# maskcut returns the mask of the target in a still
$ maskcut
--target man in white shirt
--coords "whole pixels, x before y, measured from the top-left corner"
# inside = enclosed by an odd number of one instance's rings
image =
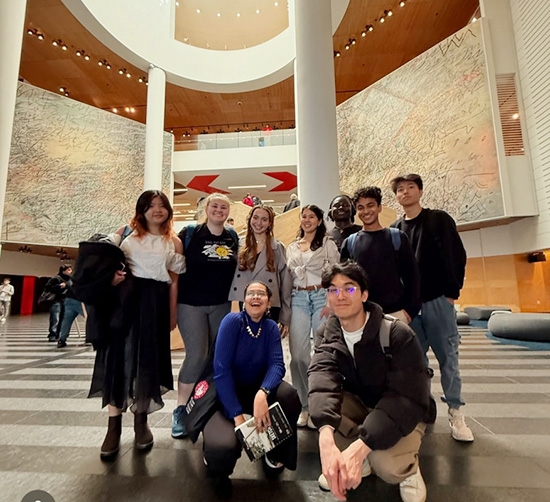
[[[418,454],[426,423],[434,423],[436,412],[435,403],[429,392],[430,374],[422,348],[414,333],[405,323],[390,317],[385,317],[380,306],[368,301],[368,279],[363,269],[355,261],[334,265],[322,275],[322,285],[327,291],[328,303],[333,314],[329,317],[308,371],[309,393],[309,410],[312,421],[319,430],[319,445],[322,468],[319,484],[321,489],[330,490],[337,499],[346,501],[346,492],[359,486],[363,477],[373,472],[387,483],[399,485],[401,497],[404,502],[422,502],[426,500],[427,490],[418,466]]]
[[[10,313],[11,302],[11,298],[15,292],[13,285],[10,284],[11,280],[7,276],[0,287],[0,321],[5,322]]]

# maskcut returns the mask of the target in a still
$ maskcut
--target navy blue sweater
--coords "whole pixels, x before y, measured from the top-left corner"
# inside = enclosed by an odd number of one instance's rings
[[[280,332],[274,320],[264,318],[258,323],[253,322],[245,312],[239,313],[229,313],[221,322],[216,340],[214,360],[214,375],[218,397],[223,406],[226,415],[230,420],[244,412],[237,396],[236,388],[247,387],[257,384],[258,388],[263,387],[271,391],[281,383],[285,370]],[[258,338],[254,338],[246,331],[246,322],[245,315],[253,333],[257,333],[261,324],[263,330]]]

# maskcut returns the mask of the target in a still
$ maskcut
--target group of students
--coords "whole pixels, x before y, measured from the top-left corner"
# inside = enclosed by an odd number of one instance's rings
[[[390,483],[399,483],[404,502],[423,502],[426,490],[418,469],[418,450],[425,425],[435,420],[435,404],[430,396],[426,352],[431,345],[440,365],[453,438],[466,441],[474,440],[459,410],[462,403],[458,365],[458,336],[452,303],[458,296],[464,276],[465,253],[452,218],[447,213],[421,208],[422,180],[417,174],[394,179],[391,186],[406,214],[393,225],[401,230],[383,229],[379,222],[381,191],[375,187],[359,190],[352,199],[340,195],[332,201],[328,214],[337,226],[327,233],[323,211],[313,204],[301,207],[298,237],[286,248],[273,237],[274,215],[272,208],[258,204],[248,214],[245,236],[240,243],[233,228],[226,226],[231,202],[224,194],[210,194],[205,201],[205,222],[185,227],[177,237],[172,229],[172,209],[166,196],[160,191],[146,191],[139,197],[128,237],[123,226],[111,239],[123,249],[127,264],[110,276],[110,286],[131,316],[113,316],[115,301],[109,301],[110,316],[123,321],[103,323],[103,343],[98,345],[90,396],[101,395],[109,413],[108,431],[101,449],[101,458],[111,458],[119,451],[122,411],[134,411],[135,446],[146,450],[154,444],[146,415],[163,407],[162,394],[172,388],[169,331],[178,325],[187,353],[178,375],[177,406],[173,413],[172,437],[186,437],[186,405],[214,344],[214,376],[221,408],[203,429],[203,450],[208,470],[226,494],[230,489],[229,477],[241,452],[234,430],[251,413],[259,430],[269,425],[268,405],[279,400],[295,435],[263,458],[267,470],[296,469],[297,448],[296,427],[320,429],[319,443],[323,473],[318,483],[341,499],[371,470]],[[293,387],[282,380],[285,373],[281,341],[288,333]],[[242,312],[230,313],[233,300],[241,302]],[[389,323],[386,348],[381,337],[387,319]],[[364,226],[358,228],[352,221],[356,212]],[[315,355],[312,362],[312,334],[315,334]]]

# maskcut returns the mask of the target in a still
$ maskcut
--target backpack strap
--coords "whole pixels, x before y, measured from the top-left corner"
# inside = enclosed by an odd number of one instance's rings
[[[396,319],[392,316],[384,315],[382,322],[380,326],[379,335],[379,340],[381,347],[386,359],[392,359],[390,339],[390,333],[393,323]]]
[[[357,236],[357,232],[347,237],[346,242],[346,248],[351,259],[354,259],[354,250]]]
[[[399,251],[399,250],[401,246],[401,237],[400,230],[396,228],[392,227],[389,227],[392,243],[395,252]]]
[[[233,240],[236,248],[238,249],[239,243],[239,238],[237,233],[234,228],[228,225],[223,227],[227,230]]]
[[[126,225],[121,235],[121,243],[133,232],[132,228],[128,225]]]
[[[186,234],[185,232],[184,247],[184,251],[188,249],[192,237],[198,225],[193,223],[188,225],[185,228]]]

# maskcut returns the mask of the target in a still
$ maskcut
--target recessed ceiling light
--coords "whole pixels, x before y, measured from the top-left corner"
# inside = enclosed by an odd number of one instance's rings
[[[276,8],[279,4],[277,1],[276,1],[274,4]]]
[[[200,9],[196,9],[196,13],[199,14],[200,14],[201,10],[200,12]]]
[[[216,15],[218,16],[216,17],[221,17],[221,13],[218,12]]]
[[[242,14],[238,13],[236,15],[239,19],[241,15]]]
[[[118,113],[118,109],[116,108],[114,108],[112,109],[113,113]]]
[[[260,10],[258,8],[256,11],[256,14],[260,14]]]

